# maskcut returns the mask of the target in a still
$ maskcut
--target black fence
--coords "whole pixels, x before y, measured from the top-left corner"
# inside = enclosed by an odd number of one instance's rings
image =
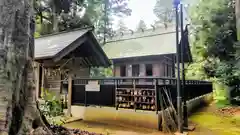
[[[72,100],[72,105],[84,105],[88,106],[89,105],[104,106],[117,107],[117,95],[119,94],[116,89],[122,89],[126,88],[133,89],[155,90],[154,98],[158,100],[153,104],[157,106],[157,110],[159,110],[160,101],[159,99],[159,95],[164,89],[168,91],[170,97],[171,97],[173,105],[176,105],[177,98],[176,79],[174,78],[168,78],[146,77],[133,77],[129,78],[125,77],[119,78],[77,78],[73,79]],[[195,98],[212,92],[212,82],[203,81],[191,80],[186,80],[184,89],[184,93],[181,95],[187,100],[193,99]],[[86,91],[86,85],[91,81],[97,81],[100,87],[100,91],[97,92],[93,91]]]

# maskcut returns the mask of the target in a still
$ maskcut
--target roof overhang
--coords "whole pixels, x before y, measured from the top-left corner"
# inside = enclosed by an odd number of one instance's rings
[[[87,58],[87,65],[90,66],[97,66],[108,67],[112,64],[111,63],[104,51],[102,49],[99,43],[94,35],[92,31],[92,29],[86,28],[88,29],[83,29],[84,31],[79,30],[79,37],[78,35],[78,31],[77,33],[71,32],[70,31],[69,34],[75,34],[72,36],[67,33],[62,33],[66,36],[60,34],[56,34],[48,36],[45,36],[41,38],[35,40],[35,44],[38,45],[35,50],[41,47],[38,46],[47,46],[45,45],[47,41],[45,43],[44,39],[49,40],[54,39],[54,43],[58,43],[63,45],[60,48],[62,49],[56,48],[56,50],[55,50],[51,48],[47,49],[49,47],[44,47],[41,53],[41,50],[37,50],[38,52],[39,53],[35,53],[35,61],[42,62],[46,60],[51,61],[55,63],[57,63],[65,58],[68,58],[72,56],[75,57],[74,55],[76,55],[76,57],[83,57],[82,55],[79,55],[79,53],[83,53],[84,51],[84,59]],[[70,42],[66,42],[68,44],[63,44],[61,43],[66,41],[63,40],[67,40]],[[45,54],[44,55],[44,51],[49,53]],[[85,51],[89,53],[86,55]],[[59,38],[57,37],[55,36],[59,36]],[[71,40],[69,39],[67,38],[71,38]],[[49,44],[53,46],[55,45]],[[89,60],[90,58],[91,56],[91,60]],[[75,38],[72,37],[74,36]],[[41,54],[43,55],[38,55]]]

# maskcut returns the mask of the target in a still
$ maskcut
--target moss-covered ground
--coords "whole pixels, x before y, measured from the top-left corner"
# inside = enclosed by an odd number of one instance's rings
[[[210,104],[209,106],[204,108],[200,110],[198,110],[198,112],[194,114],[190,117],[190,121],[196,124],[197,124],[196,133],[200,133],[203,132],[202,134],[204,134],[204,130],[207,130],[212,133],[210,134],[217,135],[240,135],[240,116],[238,112],[238,114],[228,115],[223,114],[217,111],[219,109],[217,104],[213,103],[215,104]],[[198,129],[203,129],[202,131]]]

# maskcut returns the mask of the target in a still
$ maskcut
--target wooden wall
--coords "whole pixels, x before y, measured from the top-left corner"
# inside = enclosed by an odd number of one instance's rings
[[[76,66],[74,69],[73,67],[71,74],[74,76],[72,77],[80,78],[78,77],[82,77],[86,78],[90,76],[90,68],[82,68],[78,67],[78,69]]]
[[[40,65],[39,63],[35,62],[35,68],[36,90],[36,97],[38,98],[40,97],[41,89],[43,88],[47,90],[49,90],[50,93],[55,94],[57,98],[60,98],[63,89],[61,83],[62,85],[62,80],[66,78],[62,78],[62,76],[60,72],[53,73],[54,71],[52,68],[53,72],[49,73],[49,69],[47,72],[47,69]],[[72,76],[77,78],[82,77],[86,78],[90,76],[90,68],[82,68],[78,66],[74,65],[70,66],[71,64],[67,65],[71,67],[69,70],[71,71],[69,72]],[[44,72],[44,74],[39,73],[41,68]],[[44,77],[44,82],[42,78],[42,77]]]
[[[159,60],[143,61],[139,60],[135,61],[130,61],[126,60],[123,64],[123,62],[119,63],[114,63],[114,73],[116,77],[120,77],[121,74],[120,69],[121,71],[121,66],[126,66],[126,76],[131,77],[132,75],[132,67],[131,65],[135,64],[139,64],[139,72],[140,72],[139,76],[146,76],[146,64],[152,64],[152,68],[153,76],[156,77],[173,77],[173,72],[168,70],[166,65],[167,65],[172,68],[172,61],[167,59],[163,59],[165,58]],[[169,72],[168,74],[166,73],[167,71]]]

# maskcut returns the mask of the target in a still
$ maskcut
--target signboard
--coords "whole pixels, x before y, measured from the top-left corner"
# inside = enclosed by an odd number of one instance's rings
[[[100,84],[99,86],[98,81],[89,81],[85,88],[86,91],[99,92],[100,92]]]

